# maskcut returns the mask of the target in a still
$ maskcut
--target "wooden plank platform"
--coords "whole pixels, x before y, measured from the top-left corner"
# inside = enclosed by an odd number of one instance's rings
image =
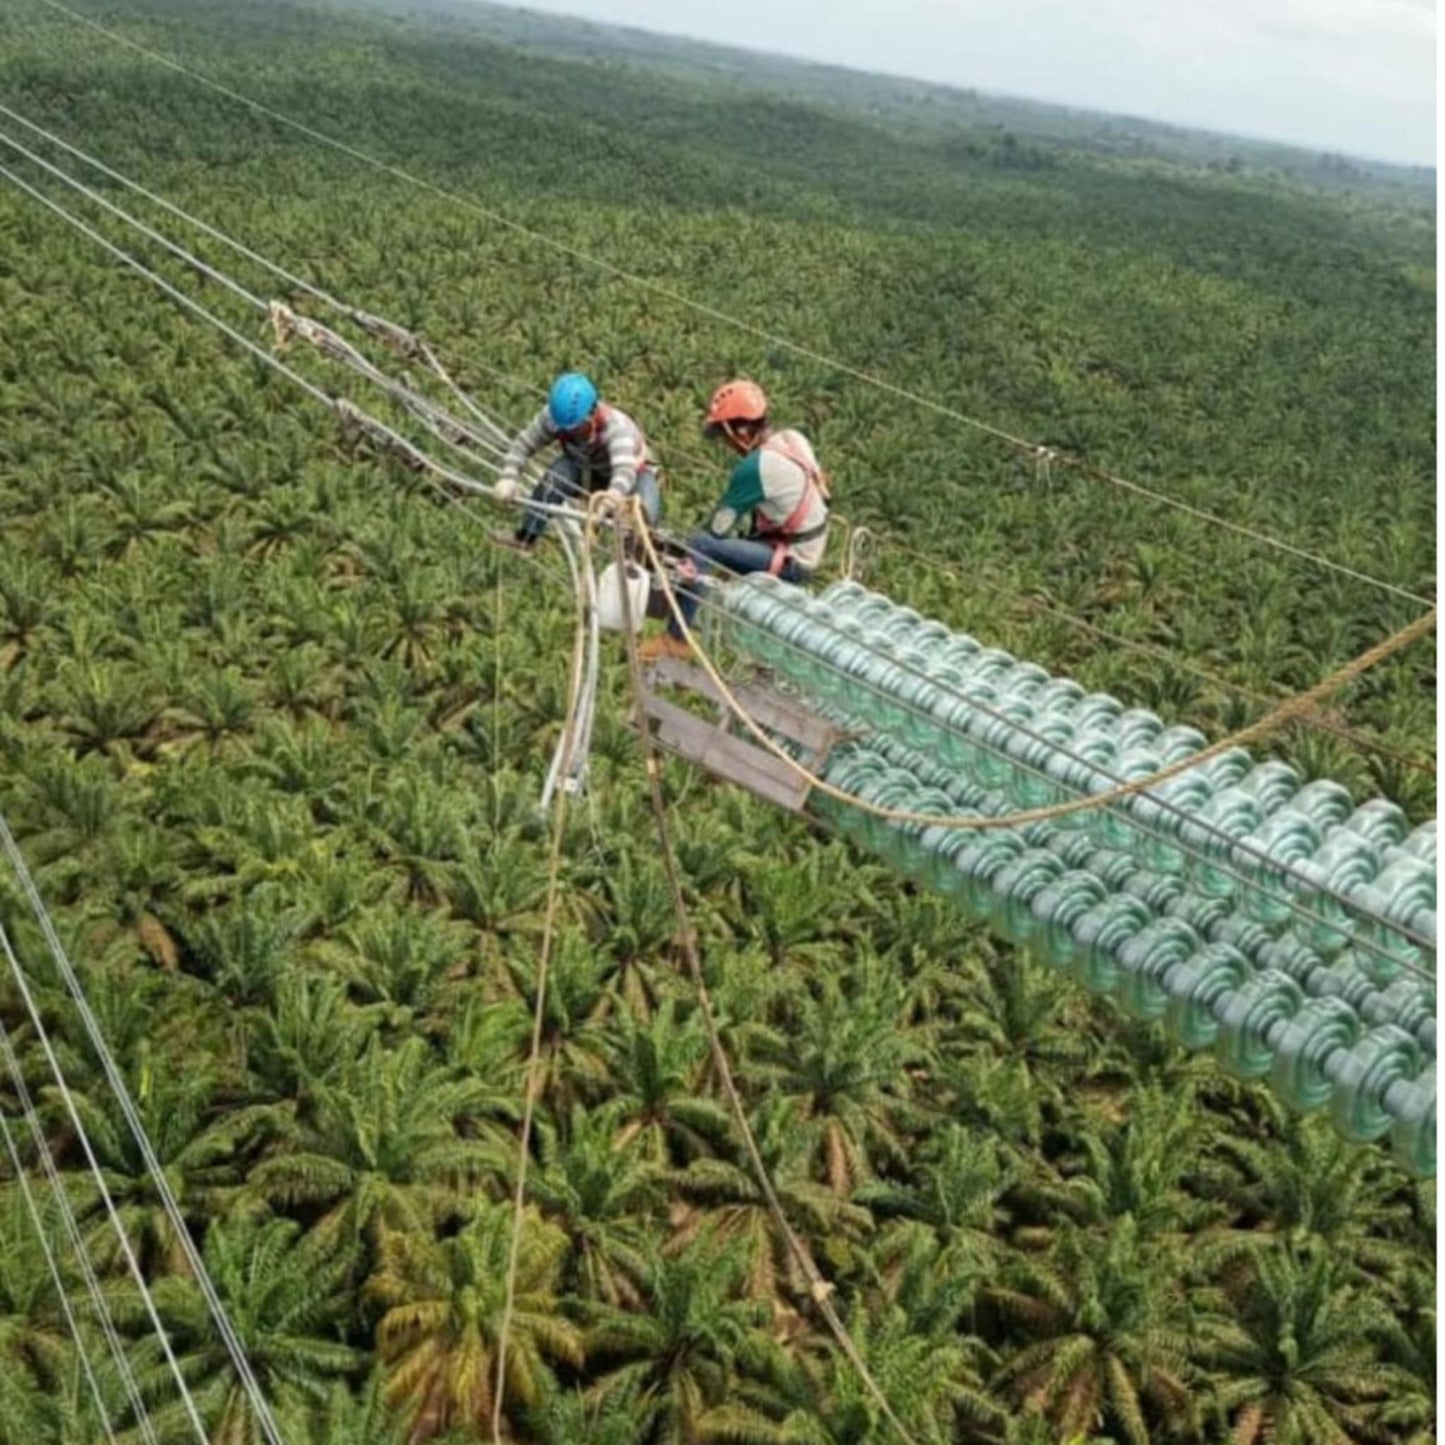
[[[660,659],[644,668],[645,691],[641,708],[657,744],[726,781],[744,788],[768,802],[795,812],[803,812],[811,785],[760,745],[733,715],[707,675],[683,661]],[[839,734],[830,724],[758,681],[733,686],[732,692],[752,717],[770,733],[798,744],[802,752],[798,762],[815,773]],[[717,709],[716,716],[707,719],[658,694],[660,686],[703,697]]]

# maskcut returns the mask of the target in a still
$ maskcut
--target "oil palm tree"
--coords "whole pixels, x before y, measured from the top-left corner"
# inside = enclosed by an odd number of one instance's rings
[[[1437,1310],[1434,1272],[1416,1271],[1404,1277],[1402,1300],[1392,1301],[1388,1317],[1380,1326],[1379,1339],[1391,1378],[1390,1392],[1380,1408],[1379,1424],[1390,1439],[1407,1441],[1409,1445],[1423,1445],[1437,1437],[1438,1393]]]
[[[0,1191],[0,1255],[7,1263],[0,1275],[0,1404],[5,1405],[0,1417],[15,1423],[33,1417],[45,1392],[57,1384],[63,1373],[69,1351],[68,1330],[27,1201],[18,1183],[11,1178]],[[31,1184],[31,1194],[38,1208],[45,1209],[45,1193],[39,1184]],[[63,1258],[56,1241],[46,1236],[51,1251]],[[21,1433],[8,1438],[0,1426],[0,1441],[25,1438]],[[42,1211],[41,1226],[50,1231],[50,1221]]]
[[[1197,1427],[1198,1403],[1188,1351],[1190,1311],[1181,1283],[1180,1261],[1173,1250],[1145,1243],[1135,1222],[1126,1215],[1107,1230],[1065,1227],[1046,1256],[1016,1255],[990,1298],[1004,1318],[1022,1329],[1022,1340],[993,1378],[992,1387],[1015,1400],[1022,1409],[1043,1414],[1063,1436],[1106,1427],[1134,1445],[1175,1433],[1186,1436]]]
[[[345,1286],[354,1266],[349,1247],[337,1248],[317,1234],[305,1235],[294,1221],[239,1216],[210,1225],[202,1257],[264,1398],[321,1405],[334,1381],[353,1372],[365,1357],[343,1341],[341,1320],[349,1301]],[[186,1381],[216,1445],[260,1445],[267,1439],[251,1398],[219,1336],[204,1297],[193,1281],[169,1274],[155,1283],[152,1291]],[[163,1383],[168,1373],[153,1335],[136,1345],[132,1356],[145,1374]],[[178,1402],[157,1412],[157,1424],[164,1430],[183,1421]]]
[[[555,1111],[568,1109],[574,1101],[594,1099],[606,1089],[608,1073],[606,1058],[609,961],[595,950],[580,929],[563,926],[554,940],[545,999],[539,1093]],[[534,1012],[538,976],[536,951],[514,942],[504,954],[505,977],[515,1000],[521,1002],[529,1016]]]
[[[1179,1242],[1201,1234],[1226,1214],[1223,1205],[1198,1199],[1183,1186],[1186,1178],[1200,1170],[1204,1156],[1200,1105],[1190,1089],[1166,1093],[1145,1084],[1127,1094],[1127,1122],[1080,1130],[1077,1164],[1070,1162],[1062,1169],[1067,1178],[1063,1193],[1079,1219],[1102,1228],[1125,1214],[1132,1219],[1142,1239],[1157,1238]]]
[[[746,1264],[746,1281],[749,1297],[768,1302],[781,1328],[794,1329],[800,1319],[793,1301],[806,1296],[810,1283],[785,1234],[781,1230],[754,1168],[737,1144],[729,1154],[698,1157],[673,1176],[675,1194],[670,1216],[669,1252],[690,1249],[703,1237],[739,1249]],[[834,1261],[854,1261],[873,1226],[869,1212],[812,1176],[810,1142],[798,1131],[790,1101],[774,1096],[753,1113],[749,1121],[762,1162],[784,1215],[800,1241],[816,1241]]]
[[[537,1130],[538,1164],[529,1175],[529,1192],[542,1214],[566,1233],[569,1247],[563,1271],[566,1294],[615,1306],[638,1308],[642,1304],[641,1283],[646,1274],[646,1254],[650,1237],[649,1219],[657,1216],[664,1196],[666,1171],[645,1157],[638,1137],[619,1142],[612,1108],[589,1112],[574,1104],[562,1127],[540,1119]]]
[[[225,1082],[214,1066],[182,1068],[174,1055],[142,1047],[130,1088],[140,1121],[182,1216],[196,1224],[226,1208],[240,1190],[246,1153],[264,1130],[265,1118],[259,1109],[228,1107]],[[132,1250],[147,1273],[190,1273],[177,1227],[158,1192],[149,1167],[112,1091],[100,1083],[92,1090],[69,1092]],[[122,1254],[118,1236],[91,1175],[86,1173],[77,1188],[77,1206],[89,1252],[101,1269],[121,1269]],[[54,1130],[67,1137],[73,1128],[53,1089],[41,1090],[44,1112],[55,1121]]]
[[[763,1380],[780,1365],[777,1348],[763,1327],[768,1319],[767,1303],[741,1295],[745,1264],[739,1250],[703,1238],[680,1255],[653,1254],[646,1291],[647,1307],[638,1313],[608,1310],[588,1332],[588,1350],[602,1372],[591,1394],[598,1405],[618,1396],[655,1412],[638,1445],[698,1445],[711,1441],[761,1441],[769,1439],[775,1421],[766,1410],[742,1401],[744,1379]]]
[[[344,1240],[366,1235],[375,1245],[388,1230],[424,1236],[442,1219],[461,1212],[480,1178],[499,1167],[505,1155],[504,1140],[491,1121],[496,1102],[484,1081],[462,1078],[435,1064],[424,1041],[413,1037],[390,1051],[373,1035],[365,1051],[338,1070],[335,1082],[319,1082],[298,1103],[271,1107],[268,1118],[280,1137],[268,1156],[252,1170],[246,1185],[248,1195],[274,1205],[323,1207],[317,1227],[324,1236]]]
[[[785,1028],[776,1028],[757,1046],[755,1067],[770,1087],[793,1101],[796,1126],[811,1143],[819,1176],[836,1192],[847,1195],[882,1163],[902,1163],[906,1158],[905,1132],[919,1123],[920,1113],[912,1101],[915,1073],[926,1069],[934,1056],[927,1029],[898,1027],[904,990],[902,984],[879,969],[869,969],[855,989],[847,991],[831,977],[820,981],[818,999],[801,1004],[801,1017]]]
[[[1416,1262],[1406,1239],[1407,1206],[1400,1193],[1397,1170],[1384,1155],[1346,1143],[1318,1118],[1286,1117],[1278,1134],[1265,1140],[1222,1132],[1215,1150],[1219,1165],[1207,1172],[1208,1183],[1237,1213],[1241,1227],[1267,1231],[1304,1247],[1318,1244],[1355,1269],[1360,1283],[1409,1276]]]
[[[712,1154],[729,1135],[729,1113],[705,1087],[711,1049],[701,1015],[686,1011],[676,998],[669,998],[647,1019],[628,1012],[620,1015],[604,1038],[609,1114],[615,1121],[619,1148],[639,1139],[643,1156],[657,1165],[680,1164]]]
[[[387,1376],[387,1399],[405,1414],[411,1445],[437,1438],[457,1426],[481,1433],[488,1429],[492,1413],[505,1300],[505,1282],[513,1216],[509,1207],[477,1199],[469,1221],[456,1233],[437,1239],[428,1231],[393,1232],[383,1238],[378,1266],[366,1284],[366,1296],[383,1311],[376,1332],[377,1351]],[[567,1243],[564,1233],[529,1209],[523,1215],[516,1292],[506,1355],[506,1396],[510,1410],[519,1414],[539,1403],[549,1385],[549,1359],[580,1368],[584,1357],[582,1332],[563,1314],[557,1290]]]
[[[862,1185],[853,1196],[856,1202],[870,1208],[878,1219],[901,1221],[901,1234],[907,1239],[914,1224],[923,1226],[947,1253],[951,1272],[965,1272],[976,1285],[992,1278],[1004,1256],[1002,1237],[1011,1216],[1002,1201],[1014,1182],[1015,1170],[1005,1159],[999,1142],[959,1124],[947,1124],[929,1139],[905,1181],[877,1180]]]
[[[1216,1395],[1240,1445],[1258,1445],[1271,1440],[1313,1445],[1369,1438],[1383,1430],[1379,1404],[1391,1393],[1391,1379],[1380,1367],[1372,1335],[1390,1327],[1388,1318],[1378,1298],[1362,1294],[1350,1281],[1351,1267],[1320,1250],[1302,1253],[1283,1243],[1256,1256],[1253,1277],[1232,1309],[1223,1300],[1205,1321],[1199,1357],[1216,1381]]]
[[[344,1440],[349,1445],[404,1445],[406,1435],[396,1412],[386,1403],[384,1375],[379,1368],[373,1370],[358,1388],[343,1381],[331,1383],[319,1403],[305,1397],[278,1402],[276,1417],[284,1439],[297,1445],[333,1445]]]
[[[968,991],[958,1014],[945,1025],[940,1039],[941,1075],[964,1117],[1021,1145],[1040,1145],[1045,1128],[1061,1118],[1077,1098],[1073,1085],[1085,1075],[1094,1050],[1088,1003],[1069,982],[1004,947],[980,940],[967,969]]]
[[[982,1379],[992,1359],[979,1340],[961,1335],[948,1325],[924,1324],[925,1316],[886,1295],[875,1302],[855,1304],[844,1322],[869,1373],[893,1414],[912,1439],[932,1445],[948,1445],[957,1440],[996,1440],[1010,1414],[990,1392]],[[784,1419],[785,1437],[815,1445],[850,1445],[897,1436],[897,1430],[857,1369],[831,1338],[820,1339],[800,1355],[798,1366],[788,1377],[791,1407]]]

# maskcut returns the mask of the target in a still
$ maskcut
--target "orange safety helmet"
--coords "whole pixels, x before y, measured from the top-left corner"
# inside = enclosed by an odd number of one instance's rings
[[[712,396],[705,419],[705,431],[720,429],[731,434],[733,425],[739,423],[760,423],[766,419],[769,406],[767,395],[758,384],[746,379],[735,379],[719,387]]]

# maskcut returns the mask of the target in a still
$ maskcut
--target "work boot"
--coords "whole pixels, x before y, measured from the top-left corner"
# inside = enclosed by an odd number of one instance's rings
[[[642,643],[639,652],[639,659],[645,663],[667,658],[684,661],[690,657],[691,651],[688,643],[665,632]]]

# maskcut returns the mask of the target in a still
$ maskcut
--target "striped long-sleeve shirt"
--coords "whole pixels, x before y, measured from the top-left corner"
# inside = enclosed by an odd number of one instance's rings
[[[590,434],[582,439],[563,439],[545,406],[513,440],[503,460],[500,477],[516,481],[528,459],[550,443],[556,442],[568,457],[581,467],[590,490],[597,491],[605,488],[624,497],[635,489],[637,474],[650,460],[646,439],[639,425],[619,408],[599,402]]]

